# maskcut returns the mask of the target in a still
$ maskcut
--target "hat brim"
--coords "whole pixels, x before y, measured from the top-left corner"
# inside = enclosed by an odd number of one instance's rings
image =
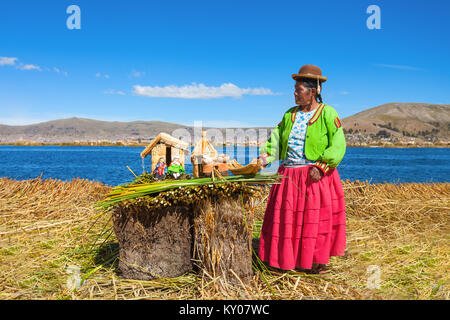
[[[292,74],[292,78],[295,80],[298,80],[303,78],[312,79],[319,79],[320,82],[325,82],[329,78],[322,76],[310,74]]]

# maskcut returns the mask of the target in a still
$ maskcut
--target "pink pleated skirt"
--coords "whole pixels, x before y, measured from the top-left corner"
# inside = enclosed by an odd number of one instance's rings
[[[270,191],[260,238],[259,258],[274,267],[287,270],[296,268],[311,269],[313,263],[328,264],[330,256],[343,256],[346,247],[345,214],[345,202],[342,184],[337,169],[330,169],[318,182],[312,182],[309,176],[310,166],[287,168],[281,165],[278,170],[279,174],[285,176],[280,184],[274,184]]]

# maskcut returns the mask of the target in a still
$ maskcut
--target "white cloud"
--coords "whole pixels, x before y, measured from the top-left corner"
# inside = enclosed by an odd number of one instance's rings
[[[351,94],[349,93],[351,92],[346,91],[341,91],[340,94],[345,95]]]
[[[133,70],[131,76],[137,78],[141,78],[139,77],[145,76],[146,73],[145,72],[141,72],[139,71]]]
[[[19,59],[15,57],[0,57],[0,66],[9,65],[16,65],[16,69],[23,70],[23,71],[36,70],[41,72],[43,70],[49,72],[53,71],[52,70],[56,73],[61,74],[68,77],[68,73],[54,66],[51,70],[49,67],[45,67],[45,66],[41,68],[40,66],[32,64],[26,64],[22,63],[16,64],[16,63]]]
[[[54,72],[64,74],[62,75],[68,76],[67,72],[63,72],[63,71],[56,67],[53,67],[53,69],[51,69],[47,67],[41,67],[37,65],[31,64],[26,64],[22,63],[16,64],[16,63],[19,59],[15,57],[0,57],[0,66],[11,65],[11,66],[15,64],[17,69],[26,71],[33,70],[41,71],[44,70],[50,72],[53,70]]]
[[[18,58],[12,57],[0,57],[0,66],[9,65],[15,65],[16,60],[18,60]]]
[[[25,65],[20,65],[19,68],[21,70],[35,70],[42,71],[40,67],[36,65],[31,64],[27,64]]]
[[[400,65],[382,64],[376,64],[376,66],[393,69],[406,70],[418,71],[423,70],[423,69],[411,66],[404,65]]]
[[[107,74],[96,73],[96,75],[95,76],[99,78],[103,77],[107,79],[108,79],[111,77]]]
[[[275,95],[270,89],[262,88],[240,88],[231,83],[227,83],[223,84],[219,87],[210,87],[200,84],[193,83],[190,85],[185,85],[180,87],[173,85],[163,87],[155,86],[156,87],[135,85],[133,93],[140,96],[149,97],[183,98],[184,99],[205,99],[229,97],[241,98],[244,95]]]
[[[111,94],[126,95],[125,92],[124,92],[120,90],[116,90],[110,89],[105,91],[104,90],[104,94]]]
[[[53,71],[59,74],[61,74],[65,76],[68,76],[68,73],[66,71],[62,71],[62,70],[56,67],[53,67]]]

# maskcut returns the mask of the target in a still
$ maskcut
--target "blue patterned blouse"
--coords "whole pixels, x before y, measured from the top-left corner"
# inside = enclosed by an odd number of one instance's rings
[[[286,158],[282,161],[282,165],[286,167],[294,167],[307,165],[315,163],[315,161],[307,160],[304,152],[304,148],[306,133],[308,122],[315,113],[316,109],[309,112],[304,112],[298,111],[288,140],[288,146]]]

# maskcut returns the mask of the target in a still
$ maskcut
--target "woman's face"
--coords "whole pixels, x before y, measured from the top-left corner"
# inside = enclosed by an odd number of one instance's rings
[[[313,98],[313,94],[312,90],[308,90],[308,89],[304,87],[302,82],[296,81],[294,94],[295,98],[295,103],[298,105],[308,105],[312,102]]]

